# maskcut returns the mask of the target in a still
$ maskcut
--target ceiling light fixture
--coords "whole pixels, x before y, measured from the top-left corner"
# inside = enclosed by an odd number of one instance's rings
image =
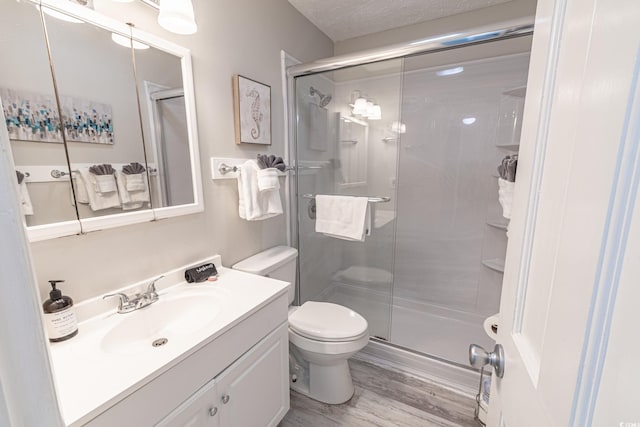
[[[132,48],[140,50],[148,49],[150,46],[140,42],[134,40],[130,40],[130,38],[126,36],[116,33],[112,33],[111,37],[113,42],[119,45],[128,48],[134,47]]]
[[[193,6],[191,0],[160,0],[158,22],[163,28],[171,32],[184,35],[194,34],[197,30],[197,25],[195,21]]]
[[[399,134],[403,134],[406,133],[406,124],[403,123],[398,121],[393,121],[391,127],[392,132],[395,132]]]
[[[36,5],[36,8],[40,10],[40,9],[46,14],[54,18],[61,20],[65,22],[74,23],[83,23],[83,21],[66,14],[49,8],[45,6],[41,7],[40,5]]]
[[[355,100],[353,107],[352,113],[356,115],[366,115],[367,111],[367,102],[366,98],[362,97],[360,97]]]
[[[462,121],[465,125],[470,125],[476,122],[476,117],[465,117],[467,118],[463,118]]]
[[[381,109],[380,105],[377,104],[372,102],[370,110],[368,112],[368,119],[371,120],[381,120],[382,116]]]

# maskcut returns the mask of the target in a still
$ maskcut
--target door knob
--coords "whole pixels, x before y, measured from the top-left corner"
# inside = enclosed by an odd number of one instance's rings
[[[223,403],[223,404],[227,404],[229,402],[230,398],[230,396],[228,395],[224,395],[221,399]]]
[[[503,348],[500,344],[496,344],[493,352],[488,352],[480,346],[472,343],[469,347],[469,361],[471,366],[475,368],[481,368],[487,364],[493,367],[498,378],[502,378],[504,374],[504,352]]]
[[[209,410],[209,415],[213,417],[214,416],[217,414],[218,410],[218,408],[216,407],[211,407]]]

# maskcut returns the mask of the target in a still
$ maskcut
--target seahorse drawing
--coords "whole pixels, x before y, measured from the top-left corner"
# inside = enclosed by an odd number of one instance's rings
[[[252,118],[255,123],[255,127],[251,129],[251,136],[255,139],[259,139],[261,132],[261,127],[260,127],[263,116],[263,114],[260,110],[261,102],[260,95],[256,89],[253,89],[248,92],[246,96],[253,99],[251,107]]]

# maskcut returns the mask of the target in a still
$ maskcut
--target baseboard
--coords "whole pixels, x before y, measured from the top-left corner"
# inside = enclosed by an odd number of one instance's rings
[[[456,392],[472,397],[477,394],[480,378],[479,372],[419,354],[381,342],[370,340],[368,345],[354,356],[354,358],[378,365],[387,368],[398,371],[432,382]]]

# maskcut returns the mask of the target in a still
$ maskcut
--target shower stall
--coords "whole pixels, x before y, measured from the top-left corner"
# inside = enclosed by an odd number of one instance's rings
[[[292,184],[293,237],[299,250],[298,304],[309,300],[334,302],[351,308],[367,318],[373,340],[456,365],[468,366],[468,347],[471,342],[490,348],[494,345],[483,329],[484,318],[498,313],[507,240],[508,223],[498,199],[498,166],[505,156],[517,154],[528,69],[531,26],[529,20],[490,31],[485,30],[434,38],[415,44],[299,65],[289,69],[291,123],[291,153],[297,169]],[[372,222],[364,242],[346,241],[315,232],[315,199],[318,194],[368,196]]]

